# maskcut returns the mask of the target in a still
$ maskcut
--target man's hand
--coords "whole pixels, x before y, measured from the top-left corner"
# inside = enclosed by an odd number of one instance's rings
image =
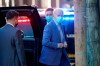
[[[62,43],[60,43],[58,44],[58,48],[67,48],[68,46],[66,42]]]
[[[67,48],[67,44],[68,43],[64,42],[64,48]]]
[[[64,44],[63,43],[59,43],[58,46],[59,48],[63,48],[64,46]]]
[[[64,48],[67,48],[67,44],[64,44]]]

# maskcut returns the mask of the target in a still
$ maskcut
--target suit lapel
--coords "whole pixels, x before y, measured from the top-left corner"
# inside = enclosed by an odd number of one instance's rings
[[[56,36],[57,34],[60,40],[61,40],[60,32],[56,24],[54,23],[56,22],[53,22],[54,28],[55,30],[53,31],[57,33]]]

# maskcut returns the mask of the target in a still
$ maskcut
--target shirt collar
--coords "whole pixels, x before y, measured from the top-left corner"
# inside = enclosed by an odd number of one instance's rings
[[[54,21],[57,26],[59,24],[57,23],[56,23],[55,19]]]
[[[10,23],[6,23],[8,24],[14,27],[14,25]]]
[[[49,24],[49,22],[46,23]]]
[[[60,26],[55,20],[54,21],[57,26]]]

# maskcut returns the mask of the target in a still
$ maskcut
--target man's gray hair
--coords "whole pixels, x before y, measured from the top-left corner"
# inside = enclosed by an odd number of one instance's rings
[[[64,11],[60,8],[56,8],[55,10],[54,8],[53,15],[58,11],[62,11],[62,12]]]

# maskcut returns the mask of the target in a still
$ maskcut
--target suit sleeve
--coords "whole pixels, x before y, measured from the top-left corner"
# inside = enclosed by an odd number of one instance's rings
[[[18,56],[19,60],[21,64],[21,66],[26,66],[25,55],[24,50],[24,46],[23,45],[21,33],[22,33],[19,29],[16,33],[15,40],[15,44]]]
[[[58,47],[58,43],[53,42],[51,41],[52,35],[52,30],[50,26],[48,25],[46,25],[44,29],[42,42],[42,45],[55,49],[59,48]]]

